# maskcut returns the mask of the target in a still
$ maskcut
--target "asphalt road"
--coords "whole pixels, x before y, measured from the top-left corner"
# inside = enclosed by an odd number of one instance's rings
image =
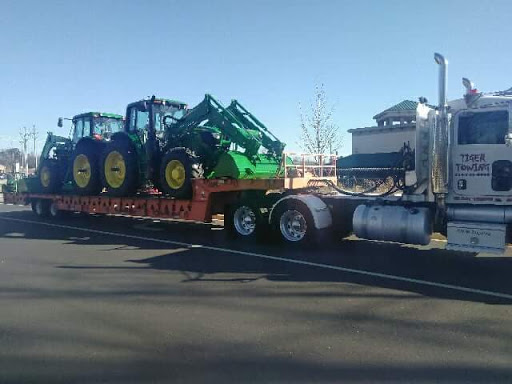
[[[220,226],[155,222],[151,220],[78,215],[54,221],[35,218],[28,209],[0,204],[0,383],[109,383],[254,382],[276,383],[379,382],[512,382],[512,251],[504,257],[458,254],[442,250],[442,241],[428,247],[413,247],[351,239],[337,242],[322,249],[295,249],[281,245],[229,241]]]

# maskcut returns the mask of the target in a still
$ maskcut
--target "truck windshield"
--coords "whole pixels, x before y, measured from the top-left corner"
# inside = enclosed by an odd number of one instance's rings
[[[112,134],[123,130],[123,122],[121,119],[117,119],[105,117],[101,117],[97,118],[94,118],[93,123],[93,134],[97,134],[102,136],[107,135],[107,136]]]
[[[154,104],[153,107],[154,125],[157,132],[164,130],[163,118],[168,115],[176,119],[179,119],[183,117],[186,111],[184,108],[179,108],[176,106],[170,105]]]
[[[508,132],[509,116],[508,111],[504,110],[500,111],[484,112],[463,114],[459,119],[458,136],[458,142],[460,145],[475,144],[505,144],[505,137]]]

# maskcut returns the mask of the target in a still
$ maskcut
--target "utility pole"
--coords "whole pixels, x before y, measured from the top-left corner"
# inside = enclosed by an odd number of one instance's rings
[[[33,152],[35,160],[35,168],[37,171],[37,165],[38,167],[37,161],[36,142],[36,141],[38,137],[38,132],[36,129],[35,125],[33,125],[32,130],[30,133],[31,136],[33,140]]]
[[[26,127],[23,127],[23,129],[20,129],[20,139],[19,143],[22,145],[24,154],[26,176],[28,176],[28,163],[27,150],[27,146],[30,136],[30,134]]]

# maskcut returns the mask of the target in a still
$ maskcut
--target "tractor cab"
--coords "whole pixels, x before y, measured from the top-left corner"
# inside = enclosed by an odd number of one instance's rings
[[[46,193],[55,193],[61,191],[64,187],[70,189],[79,194],[98,194],[102,188],[100,181],[99,170],[100,155],[106,142],[117,132],[122,131],[124,118],[120,115],[96,112],[87,112],[74,116],[71,120],[72,124],[69,138],[57,136],[49,132],[41,156],[40,165],[38,169],[39,187],[40,191]],[[64,118],[59,118],[57,126],[62,127]]]
[[[114,133],[122,131],[123,127],[124,118],[120,115],[108,113],[92,112],[88,112],[72,117],[72,143],[77,144],[82,138],[89,137],[99,140],[109,139]]]
[[[129,133],[133,133],[137,134],[143,143],[154,137],[161,140],[165,129],[166,125],[182,118],[185,114],[187,110],[187,104],[177,101],[152,97],[147,100],[142,100],[129,104],[127,108],[126,117],[125,131]]]

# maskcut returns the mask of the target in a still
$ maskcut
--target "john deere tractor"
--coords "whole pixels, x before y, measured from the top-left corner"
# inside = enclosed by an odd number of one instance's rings
[[[45,193],[57,193],[63,190],[85,195],[90,194],[98,194],[102,189],[99,166],[100,156],[106,141],[115,133],[123,129],[123,116],[108,113],[88,112],[72,117],[72,122],[70,138],[53,135],[50,131],[41,154],[37,175],[39,191]],[[58,126],[63,127],[63,119],[59,118]]]
[[[130,104],[127,108],[125,130],[121,133],[114,134],[111,141],[106,145],[103,157],[103,177],[104,185],[111,194],[119,196],[130,194],[149,182],[165,194],[178,198],[190,198],[192,194],[192,178],[221,178],[244,179],[269,178],[278,176],[284,144],[271,134],[264,125],[234,99],[226,109],[210,95],[206,95],[203,101],[188,111],[186,103],[153,97]]]

